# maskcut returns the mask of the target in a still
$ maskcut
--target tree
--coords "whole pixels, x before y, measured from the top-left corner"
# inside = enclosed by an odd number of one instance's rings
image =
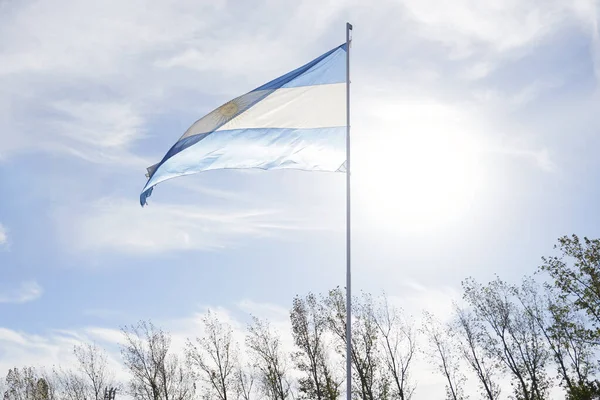
[[[591,377],[597,366],[590,362],[590,354],[600,343],[600,239],[589,239],[585,236],[582,241],[577,235],[559,237],[558,244],[553,247],[560,253],[558,255],[542,258],[543,263],[539,270],[548,274],[552,280],[550,287],[553,293],[550,306],[553,322],[550,333],[557,342],[559,351],[554,353],[554,357],[558,359],[562,381],[567,390],[569,398],[576,399],[600,398],[600,383]],[[560,363],[560,358],[564,358],[566,365]]]
[[[494,379],[495,372],[500,368],[486,350],[486,341],[484,329],[482,325],[473,314],[466,310],[462,309],[455,305],[455,319],[453,323],[453,330],[457,347],[459,352],[462,357],[472,369],[478,379],[482,396],[486,399],[491,400],[497,400],[500,395],[500,387]]]
[[[321,305],[313,294],[309,294],[306,298],[295,297],[290,315],[293,336],[295,344],[299,351],[295,353],[293,358],[298,369],[305,374],[299,381],[299,392],[308,399],[323,400],[333,400],[338,398],[340,394],[339,390],[342,380],[335,376],[330,365],[326,347],[327,318]]]
[[[59,367],[53,370],[53,376],[57,385],[57,391],[60,398],[66,400],[87,400],[90,392],[88,386],[88,385],[83,376],[71,370],[66,371]]]
[[[20,369],[14,368],[9,370],[4,381],[4,387],[3,400],[52,400],[51,396],[52,392],[51,384],[44,375],[40,373],[33,367],[24,367]]]
[[[34,399],[37,400],[49,400],[49,394],[50,390],[48,382],[43,378],[38,378],[38,379],[35,386]]]
[[[252,354],[254,362],[254,366],[257,370],[259,375],[258,377],[263,393],[268,399],[277,400],[285,400],[291,397],[291,385],[289,380],[286,360],[281,350],[280,339],[276,334],[272,332],[268,322],[252,317],[253,322],[249,325],[246,339],[246,343],[248,348]]]
[[[519,299],[526,311],[537,323],[546,340],[550,353],[556,365],[561,385],[566,389],[568,395],[575,392],[580,393],[576,398],[581,398],[583,392],[595,393],[595,385],[592,377],[597,368],[597,364],[593,361],[594,347],[589,334],[589,330],[585,329],[586,322],[580,311],[576,310],[570,303],[565,303],[563,298],[556,294],[556,289],[550,286],[546,286],[544,294],[532,278],[527,278],[523,282],[518,295]]]
[[[169,353],[171,341],[170,335],[155,326],[150,322],[142,321],[136,326],[126,327],[122,329],[125,341],[121,348],[121,352],[125,365],[131,374],[129,386],[131,396],[139,400],[189,400],[193,398],[195,389],[191,374],[182,361],[174,354]]]
[[[582,242],[576,234],[570,237],[566,236],[559,238],[559,243],[554,247],[561,252],[558,256],[542,257],[543,264],[539,269],[548,273],[553,280],[554,287],[558,289],[561,300],[572,305],[577,310],[581,310],[588,316],[590,328],[588,332],[592,339],[600,342],[600,239],[591,240],[585,237]]]
[[[363,295],[363,298],[354,302],[353,312],[354,318],[352,342],[354,363],[359,377],[359,389],[363,399],[375,400],[376,399],[386,399],[389,395],[389,383],[386,376],[382,376],[381,360],[379,351],[378,340],[378,330],[375,317],[372,299],[369,295]]]
[[[471,306],[476,317],[486,325],[485,336],[485,346],[487,351],[496,357],[499,362],[506,367],[511,374],[517,399],[528,400],[541,400],[546,398],[549,387],[549,382],[545,368],[549,359],[549,353],[543,335],[535,319],[514,301],[518,292],[515,287],[509,285],[497,278],[486,286],[482,286],[472,279],[463,280],[464,296]]]
[[[114,375],[108,369],[108,359],[106,353],[95,344],[88,344],[79,345],[74,347],[74,353],[78,363],[79,371],[87,382],[87,394],[86,399],[103,400],[104,391],[108,388],[115,386]]]
[[[237,347],[232,338],[232,330],[230,326],[221,323],[215,315],[208,311],[207,315],[203,317],[203,321],[205,336],[196,338],[196,345],[189,340],[187,344],[187,358],[191,365],[197,369],[202,381],[206,384],[206,398],[216,398],[220,400],[233,400],[235,396],[237,379],[240,379],[239,374],[236,378],[236,372],[240,372]]]
[[[248,365],[245,369],[240,367],[234,371],[235,379],[235,390],[237,398],[241,400],[253,400],[254,388],[255,374],[251,365]]]
[[[559,374],[562,384],[567,392],[567,399],[572,400],[586,400],[600,398],[600,386],[593,376],[598,369],[597,363],[594,359],[595,348],[590,341],[585,326],[585,321],[581,314],[568,305],[549,295],[547,306],[550,317],[549,325],[547,329],[548,340]]]
[[[99,347],[95,344],[87,344],[74,345],[73,352],[77,361],[77,369],[64,370],[61,368],[55,368],[53,372],[53,378],[59,397],[70,400],[103,400],[105,389],[117,386],[114,380],[114,375],[109,371],[107,354]]]
[[[410,400],[415,390],[415,385],[410,382],[410,369],[416,350],[416,340],[414,327],[411,322],[403,319],[401,310],[389,305],[387,298],[384,293],[381,301],[376,310],[374,321],[377,327],[382,340],[383,358],[386,367],[393,383],[394,388],[392,392],[393,397],[402,400]]]
[[[364,294],[359,298],[354,298],[352,312],[353,318],[351,355],[352,359],[354,392],[359,398],[369,400],[385,400],[391,396],[391,381],[383,366],[381,350],[378,335],[379,331],[376,320],[373,301],[370,295]],[[330,330],[338,340],[337,348],[340,353],[345,355],[345,349],[347,341],[346,334],[346,300],[345,295],[339,287],[330,291],[328,295],[323,300]]]
[[[464,385],[466,378],[461,371],[458,354],[453,342],[454,339],[452,331],[448,326],[444,326],[429,313],[425,311],[424,316],[424,322],[422,330],[429,345],[427,353],[431,362],[445,378],[446,382],[446,400],[464,400],[468,397],[464,394]]]

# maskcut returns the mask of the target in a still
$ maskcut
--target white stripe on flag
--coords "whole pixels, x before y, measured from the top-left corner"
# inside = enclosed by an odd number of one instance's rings
[[[261,101],[220,127],[216,131],[222,131],[236,129],[268,128],[295,128],[306,129],[345,126],[346,113],[345,104],[345,83],[337,83],[290,88],[281,88],[276,90]]]

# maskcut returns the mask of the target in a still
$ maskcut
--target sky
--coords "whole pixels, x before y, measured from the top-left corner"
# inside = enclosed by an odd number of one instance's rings
[[[439,0],[308,0],[291,2],[210,0],[0,1],[0,377],[12,366],[68,362],[74,342],[93,339],[110,351],[111,363],[118,363],[119,327],[148,318],[172,331],[177,344],[199,332],[199,318],[210,307],[242,333],[250,313],[270,319],[290,344],[288,314],[294,294],[319,293],[345,284],[345,174],[292,171],[211,171],[159,184],[145,209],[139,206],[139,194],[145,183],[145,168],[157,162],[194,121],[229,100],[295,68],[344,42],[346,21],[354,25],[351,55],[352,212],[353,290],[387,294],[414,316],[426,308],[443,318],[449,313],[451,301],[460,299],[460,281],[469,276],[485,282],[496,275],[513,282],[534,271],[562,234],[600,237],[598,132],[600,61],[599,2],[592,0],[457,0],[451,3]],[[424,366],[417,375],[416,400],[443,396],[443,386]]]

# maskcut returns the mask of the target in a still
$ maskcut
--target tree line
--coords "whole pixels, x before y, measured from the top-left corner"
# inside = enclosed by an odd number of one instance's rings
[[[509,283],[497,277],[485,285],[469,277],[462,282],[463,301],[453,303],[452,315],[435,316],[425,311],[420,325],[386,297],[363,293],[353,299],[352,372],[354,398],[365,400],[410,400],[419,389],[414,374],[416,357],[424,356],[444,380],[447,400],[466,400],[470,388],[478,387],[475,398],[489,400],[509,398],[519,400],[547,400],[552,389],[560,385],[568,400],[600,399],[600,384],[598,380],[600,332],[600,240],[580,239],[574,235],[560,238],[555,248],[557,254],[544,258],[537,272],[517,283]],[[104,400],[115,390],[137,400],[286,400],[299,399],[332,400],[343,399],[345,378],[346,318],[345,290],[337,288],[326,293],[295,296],[289,313],[294,349],[290,354],[282,345],[282,338],[267,320],[253,317],[240,344],[234,336],[233,328],[209,311],[202,319],[202,336],[188,339],[183,352],[174,351],[169,333],[147,320],[122,328],[121,360],[130,377],[124,382],[117,382],[109,366],[106,352],[94,344],[77,345],[74,349],[77,364],[73,369],[24,367],[9,369],[0,389],[3,400]]]

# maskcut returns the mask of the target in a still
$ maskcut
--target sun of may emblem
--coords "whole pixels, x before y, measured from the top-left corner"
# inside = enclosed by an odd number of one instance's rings
[[[230,117],[234,115],[238,110],[238,105],[232,101],[229,102],[221,106],[218,110],[221,115],[225,117]]]

